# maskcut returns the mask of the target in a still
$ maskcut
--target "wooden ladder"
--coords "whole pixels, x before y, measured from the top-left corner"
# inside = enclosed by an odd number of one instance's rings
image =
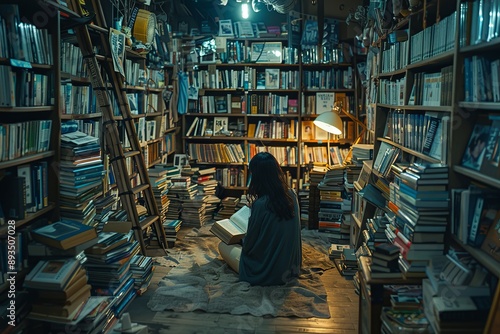
[[[106,24],[102,8],[99,0],[91,0],[92,9],[95,13],[95,19],[96,25],[81,25],[74,28],[79,46],[88,69],[92,86],[99,106],[102,113],[106,149],[108,154],[118,189],[121,202],[128,215],[128,220],[132,222],[132,226],[136,239],[140,244],[142,254],[146,255],[146,244],[144,240],[144,230],[151,226],[158,240],[159,244],[165,250],[167,246],[166,236],[161,222],[159,210],[156,204],[144,157],[142,152],[128,101],[124,79],[121,75],[114,70],[109,35],[109,30]],[[112,92],[117,100],[130,144],[131,151],[124,151],[120,142],[120,137],[116,120],[113,111],[107,83],[103,79],[98,64],[100,60],[112,87]],[[127,158],[132,158],[135,163],[141,183],[133,188],[127,169],[126,162]],[[136,205],[136,195],[143,193],[144,205],[148,213],[146,219],[140,220]],[[68,8],[83,18],[86,14],[86,10],[81,7],[80,0],[68,0]],[[100,39],[101,55],[95,55],[90,30],[98,34]]]

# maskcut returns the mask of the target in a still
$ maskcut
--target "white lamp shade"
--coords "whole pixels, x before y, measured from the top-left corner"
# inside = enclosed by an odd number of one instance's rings
[[[343,123],[341,118],[337,112],[332,111],[328,111],[321,114],[315,119],[313,123],[318,127],[325,131],[335,135],[338,135],[342,134]]]

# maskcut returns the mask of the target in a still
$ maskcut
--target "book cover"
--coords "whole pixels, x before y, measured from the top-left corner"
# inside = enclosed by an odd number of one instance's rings
[[[280,70],[276,68],[269,68],[265,70],[265,89],[279,89],[280,87]]]
[[[58,290],[64,289],[76,270],[81,266],[79,261],[75,258],[69,258],[65,259],[59,259],[43,261],[39,261],[35,267],[30,271],[25,280],[25,286],[29,288],[34,288]]]
[[[465,149],[461,162],[464,167],[470,168],[476,170],[480,170],[485,153],[490,131],[490,126],[488,125],[477,123],[474,127],[473,131],[470,137],[468,144]]]
[[[318,115],[332,110],[335,102],[335,93],[333,92],[317,92],[316,95],[315,99],[316,103],[315,107],[316,113]]]
[[[31,231],[31,235],[33,239],[49,246],[65,250],[74,247],[91,239],[97,238],[97,233],[94,227],[71,221],[59,221],[52,224]]]
[[[486,142],[484,157],[480,167],[480,171],[491,177],[498,178],[500,175],[500,169],[499,165],[500,157],[500,118],[496,117],[490,116],[490,119],[493,119],[493,123],[491,124],[488,138]]]
[[[247,230],[248,224],[248,220],[250,216],[251,210],[248,206],[244,206],[236,212],[228,219],[223,219],[215,222],[211,227],[210,231],[220,239],[227,244],[234,244],[239,242],[245,235]]]

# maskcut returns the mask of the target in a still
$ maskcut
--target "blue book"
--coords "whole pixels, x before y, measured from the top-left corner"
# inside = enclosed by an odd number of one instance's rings
[[[74,247],[94,238],[97,238],[97,233],[94,227],[71,221],[59,221],[52,224],[38,228],[32,231],[31,230],[31,235],[34,240],[52,247],[64,250]]]
[[[400,193],[402,193],[415,198],[416,199],[440,200],[444,200],[449,198],[449,192],[447,191],[425,191],[415,190],[405,184],[400,184],[399,189]]]

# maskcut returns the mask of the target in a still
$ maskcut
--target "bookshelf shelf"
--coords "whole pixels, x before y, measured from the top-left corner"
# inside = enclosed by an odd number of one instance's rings
[[[232,163],[226,162],[228,163],[222,162],[198,162],[197,160],[196,164],[199,165],[208,165],[225,166],[229,166],[227,165],[234,166],[243,166],[247,164],[243,163]]]
[[[327,92],[341,92],[350,93],[354,92],[354,89],[329,89],[311,88],[307,88],[303,90],[304,93],[308,93]]]
[[[479,249],[463,243],[457,238],[453,234],[453,240],[463,248],[494,275],[497,277],[500,277],[500,263],[490,256],[485,252],[481,249]]]
[[[222,141],[220,140],[227,141],[241,141],[245,140],[246,137],[233,137],[209,136],[187,136],[182,137],[185,139],[196,140],[196,139],[201,140],[211,140]]]
[[[166,134],[169,133],[174,132],[179,128],[175,127],[171,127],[173,128],[166,129],[164,133]]]
[[[239,117],[250,116],[245,114],[240,114],[222,113],[189,113],[185,115],[187,116],[191,116],[206,117]]]
[[[35,107],[12,107],[8,108],[4,107],[0,107],[0,112],[13,112],[18,113],[22,112],[29,113],[48,112],[55,111],[57,107],[53,106],[39,106]]]
[[[61,72],[61,79],[64,80],[70,80],[73,82],[77,83],[81,83],[90,84],[91,83],[89,78],[77,76],[67,73]]]
[[[85,119],[87,119],[102,118],[102,113],[98,112],[100,113],[79,114],[62,114],[60,117],[65,120]]]
[[[464,109],[470,109],[475,110],[479,109],[484,110],[492,110],[496,111],[500,110],[500,103],[496,102],[467,102],[461,101],[463,102],[459,102],[459,107],[463,108]]]
[[[47,207],[41,209],[36,212],[32,213],[28,213],[24,219],[16,221],[16,229],[17,229],[29,223],[34,220],[51,211],[55,208],[55,204],[54,203],[50,203]],[[0,227],[0,234],[3,235],[7,233],[7,229],[8,229],[6,225]]]
[[[288,139],[270,138],[253,138],[249,137],[247,140],[250,142],[255,142],[253,141],[262,142],[269,142],[292,143],[296,143],[297,141],[297,139]]]
[[[152,117],[161,116],[164,114],[161,112],[152,112],[150,113],[146,113],[144,114],[146,118],[147,117]]]
[[[297,118],[300,116],[297,114],[246,114],[246,115],[247,117],[252,118],[258,117],[279,118]],[[245,114],[241,114],[244,115],[245,115]]]
[[[460,48],[459,51],[462,54],[475,53],[479,53],[487,51],[499,50],[498,49],[500,45],[500,37],[498,37],[488,42],[481,43],[476,45],[471,45]]]
[[[249,89],[248,92],[251,93],[267,92],[268,93],[297,93],[300,91],[297,89]]]
[[[415,63],[407,65],[406,69],[409,70],[418,69],[423,68],[434,67],[437,65],[451,64],[453,60],[454,55],[454,51],[450,50],[439,54],[433,57],[425,59]]]
[[[398,148],[403,151],[419,158],[432,163],[440,163],[440,160],[431,157],[416,151],[412,150],[394,142],[388,139],[380,137],[376,139],[382,142],[385,142],[393,146]]]
[[[434,106],[412,105],[396,105],[384,104],[378,103],[377,106],[380,107],[391,109],[413,110],[438,111],[436,112],[451,112],[453,108],[450,106]]]
[[[45,152],[33,154],[19,158],[2,162],[0,162],[0,169],[3,169],[12,167],[32,162],[46,158],[51,157],[55,155],[55,151],[49,151]]]
[[[150,168],[161,162],[161,158],[160,158],[158,159],[157,159],[154,161],[150,163],[148,163],[148,168]]]
[[[320,68],[329,67],[327,68],[336,67],[347,67],[345,68],[352,66],[352,63],[305,63],[307,64],[303,64],[302,67],[307,70],[308,69],[313,68]]]
[[[480,182],[488,185],[495,188],[500,189],[500,180],[496,178],[490,177],[480,172],[476,171],[460,166],[453,166],[453,170],[458,173]]]
[[[402,68],[397,70],[386,72],[381,72],[378,76],[379,78],[383,78],[396,76],[406,74],[406,68]]]

